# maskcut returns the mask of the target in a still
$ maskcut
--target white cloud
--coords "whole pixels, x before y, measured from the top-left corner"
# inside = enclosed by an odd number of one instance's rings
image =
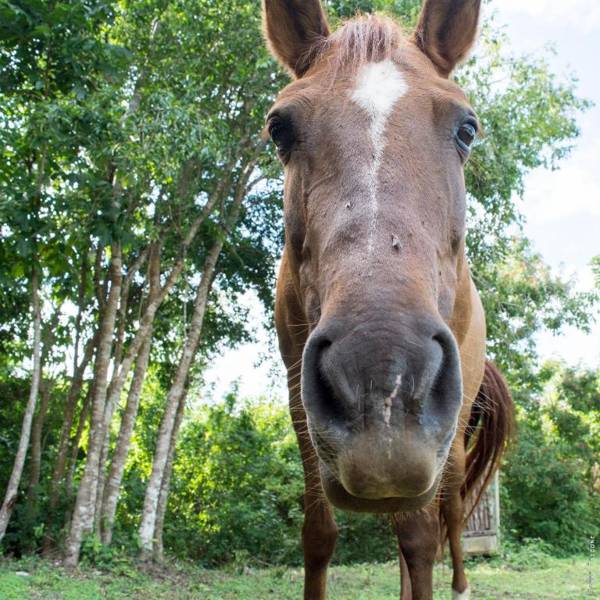
[[[600,337],[597,330],[591,334],[586,334],[572,327],[565,330],[561,335],[556,336],[549,332],[545,331],[537,335],[538,347],[538,351],[542,360],[555,359],[564,360],[567,364],[574,365],[580,365],[592,368],[600,368]]]
[[[590,31],[600,26],[600,2],[596,0],[571,0],[567,2],[563,0],[504,0],[492,3],[492,9],[497,8],[505,15],[510,12],[525,17],[535,17],[549,23],[553,22],[571,26],[586,32]]]
[[[600,217],[600,139],[575,150],[573,156],[565,162],[559,170],[553,172],[540,169],[530,174],[527,178],[524,209],[528,219],[539,221],[551,221],[572,215],[581,214],[586,214],[590,216]]]

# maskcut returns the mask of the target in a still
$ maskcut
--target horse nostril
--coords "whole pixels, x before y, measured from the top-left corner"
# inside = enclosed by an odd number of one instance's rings
[[[332,362],[331,357],[327,360],[327,354],[333,343],[329,340],[321,340],[316,349],[315,375],[317,387],[321,393],[320,397],[322,405],[322,409],[328,417],[337,420],[343,420],[345,416],[345,406],[348,399],[343,398],[343,392],[339,389],[339,373],[336,374],[336,366]],[[336,375],[338,379],[338,385],[336,385]]]
[[[327,399],[331,396],[331,385],[323,365],[323,356],[327,349],[331,347],[332,341],[324,335],[320,334],[314,334],[307,343],[304,350],[302,370],[302,381],[303,401],[307,409],[314,415],[321,417],[327,417],[327,403],[322,400]]]
[[[343,427],[348,418],[348,413],[353,410],[352,398],[346,378],[339,362],[339,356],[336,352],[335,343],[330,336],[326,335],[322,332],[316,332],[309,340],[305,348],[302,371],[302,399],[310,419],[314,425],[319,425],[329,427]]]
[[[456,398],[458,402],[462,401],[462,379],[460,369],[460,361],[457,346],[451,333],[448,331],[441,330],[432,336],[432,340],[441,348],[441,355],[431,387],[431,394],[443,400],[442,404],[446,404],[449,398]],[[447,409],[451,408],[446,406]]]
[[[331,381],[327,374],[327,369],[325,363],[325,355],[328,349],[332,346],[332,341],[325,339],[320,341],[315,348],[315,360],[314,365],[315,375],[319,388],[326,393],[327,397],[331,398],[333,395],[333,390]]]
[[[313,367],[315,371],[315,375],[319,384],[325,387],[330,387],[331,385],[326,373],[326,368],[324,364],[324,358],[327,351],[332,345],[332,341],[325,337],[316,339],[311,350],[313,354]]]
[[[322,337],[315,341],[315,352],[320,356],[322,355],[324,351],[332,345],[332,341],[326,337]]]

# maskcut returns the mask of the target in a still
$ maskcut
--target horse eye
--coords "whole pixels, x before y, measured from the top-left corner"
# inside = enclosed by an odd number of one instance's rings
[[[290,121],[276,115],[270,118],[268,124],[268,129],[269,135],[276,147],[279,155],[282,157],[286,156],[290,151],[294,141],[294,133]]]
[[[457,143],[459,147],[463,152],[468,153],[471,149],[477,135],[477,128],[476,124],[472,121],[465,121],[459,128],[456,134]]]

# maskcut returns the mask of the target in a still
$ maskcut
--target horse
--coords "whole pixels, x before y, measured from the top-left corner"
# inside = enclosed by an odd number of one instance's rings
[[[325,600],[328,567],[338,536],[332,509],[390,514],[399,545],[402,600],[432,600],[433,565],[442,542],[448,540],[453,562],[452,598],[468,599],[469,589],[464,570],[461,537],[468,498],[481,493],[496,470],[509,437],[514,409],[508,388],[498,369],[485,358],[486,328],[484,310],[469,269],[465,251],[466,197],[464,167],[480,129],[478,118],[450,73],[466,56],[477,35],[481,0],[424,0],[415,32],[406,35],[391,18],[359,14],[332,32],[320,0],[262,0],[264,34],[271,53],[290,73],[293,81],[281,91],[266,117],[265,135],[273,140],[284,171],[284,216],[285,242],[276,289],[275,321],[281,354],[287,369],[290,410],[300,450],[305,478],[303,539],[305,600]]]

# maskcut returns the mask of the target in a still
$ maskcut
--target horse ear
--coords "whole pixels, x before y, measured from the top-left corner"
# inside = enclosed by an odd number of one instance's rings
[[[263,0],[263,24],[268,45],[274,57],[296,77],[301,77],[311,65],[319,42],[329,35],[329,27],[320,0]]]
[[[466,57],[477,36],[481,0],[424,0],[418,24],[414,36],[414,40],[418,46],[431,60],[440,74],[447,78],[456,65]]]

